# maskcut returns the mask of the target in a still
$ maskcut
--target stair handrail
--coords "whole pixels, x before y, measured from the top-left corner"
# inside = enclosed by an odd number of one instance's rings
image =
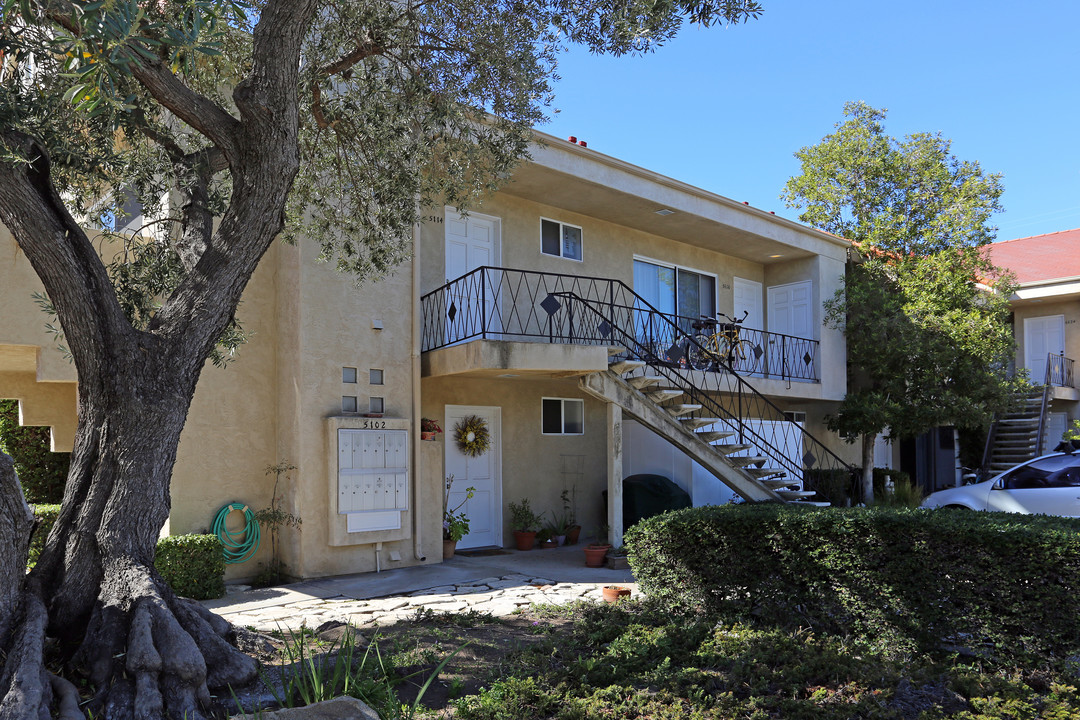
[[[555,295],[575,299],[586,308],[608,323],[611,328],[619,333],[621,342],[636,349],[634,354],[646,362],[652,369],[662,373],[694,400],[700,400],[718,415],[726,416],[725,421],[734,421],[741,435],[754,438],[756,447],[801,481],[805,478],[802,469],[792,464],[788,458],[763,437],[746,424],[743,417],[731,412],[683,375],[664,363],[659,362],[649,348],[642,346],[636,337],[595,307],[591,301],[568,291]],[[743,395],[748,395],[774,412],[777,420],[795,428],[804,441],[808,439],[813,446],[835,461],[835,468],[851,472],[856,469],[837,455],[809,432],[787,417],[783,411],[731,368],[730,364],[725,361],[726,370],[736,384],[740,409]],[[703,351],[707,351],[692,336],[681,329],[669,318],[627,287],[632,295],[636,296],[642,306],[668,325],[680,342],[692,343]]]
[[[1044,383],[1042,389],[1042,394],[1036,442],[1035,457],[1040,457],[1043,453],[1044,445],[1045,423],[1049,402],[1052,374],[1052,361],[1056,354],[1048,353]]]

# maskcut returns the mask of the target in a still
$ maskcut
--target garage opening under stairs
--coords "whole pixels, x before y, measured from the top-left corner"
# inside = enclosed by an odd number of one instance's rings
[[[713,369],[697,370],[681,360],[693,338],[642,300],[630,308],[620,308],[619,316],[632,315],[631,323],[615,323],[605,316],[610,304],[600,306],[566,292],[559,299],[566,302],[575,301],[585,313],[595,316],[597,333],[611,339],[613,357],[608,370],[584,376],[579,383],[582,390],[601,400],[617,404],[626,413],[672,443],[745,500],[753,502],[795,502],[825,507],[829,503],[810,500],[817,493],[807,488],[809,471],[852,473],[851,467],[719,359]],[[663,351],[658,353],[657,336],[665,339]]]

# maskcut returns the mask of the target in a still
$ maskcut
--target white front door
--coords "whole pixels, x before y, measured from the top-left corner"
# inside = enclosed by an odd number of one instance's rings
[[[734,297],[733,308],[734,317],[741,318],[744,312],[748,312],[743,327],[764,330],[764,320],[762,308],[762,284],[734,276],[733,281],[733,293]]]
[[[462,508],[470,522],[470,532],[457,545],[462,549],[502,545],[501,458],[501,413],[499,407],[463,406],[448,405],[445,409],[445,429],[447,437],[445,444],[445,476],[454,476],[449,495],[448,508],[453,509],[465,500]],[[454,439],[454,427],[466,417],[475,415],[482,418],[487,424],[492,440],[490,449],[478,457],[472,457],[460,451]],[[469,486],[475,488],[474,497],[466,501],[466,490]]]
[[[448,205],[445,209],[445,274],[447,283],[463,277],[483,266],[498,267],[500,261],[501,221],[496,217],[472,213],[465,217]],[[447,343],[477,336],[483,333],[498,333],[502,330],[497,301],[502,275],[497,269],[483,273],[477,273],[451,287],[447,297],[447,310],[453,309],[447,329]]]
[[[1068,427],[1068,417],[1066,412],[1051,412],[1047,414],[1044,437],[1043,454],[1053,452],[1062,441],[1062,437]]]
[[[1025,318],[1024,325],[1025,364],[1029,371],[1031,382],[1042,385],[1046,377],[1047,357],[1050,353],[1057,354],[1064,354],[1064,315],[1059,315],[1052,316]]]

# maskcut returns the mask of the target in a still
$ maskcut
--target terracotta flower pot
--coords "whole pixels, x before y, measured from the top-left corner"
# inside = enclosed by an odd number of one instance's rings
[[[530,532],[514,531],[514,536],[517,550],[532,550],[536,541],[536,532],[532,531]]]
[[[579,525],[574,525],[567,529],[566,540],[565,544],[572,545],[577,544],[582,527]]]
[[[421,440],[426,441],[433,441],[436,439],[437,433],[433,432],[424,432],[420,432]]]
[[[558,547],[558,543],[555,538],[545,540],[540,543],[540,549],[549,549]]]
[[[453,558],[455,554],[457,541],[444,539],[443,544],[443,559],[446,560]]]
[[[604,602],[613,603],[621,599],[631,597],[631,589],[621,586],[605,586],[602,590]]]
[[[584,547],[585,557],[585,563],[587,567],[594,567],[596,568],[603,567],[606,554],[611,547],[609,544],[592,544]]]

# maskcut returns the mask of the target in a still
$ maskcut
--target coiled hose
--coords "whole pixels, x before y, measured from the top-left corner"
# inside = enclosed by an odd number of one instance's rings
[[[221,541],[224,547],[225,564],[238,564],[250,559],[258,549],[260,542],[260,530],[254,514],[247,505],[239,503],[232,503],[222,507],[218,512],[214,520],[212,531]],[[226,520],[229,514],[235,510],[243,511],[245,519],[245,525],[241,530],[234,532],[229,530],[226,526]]]

